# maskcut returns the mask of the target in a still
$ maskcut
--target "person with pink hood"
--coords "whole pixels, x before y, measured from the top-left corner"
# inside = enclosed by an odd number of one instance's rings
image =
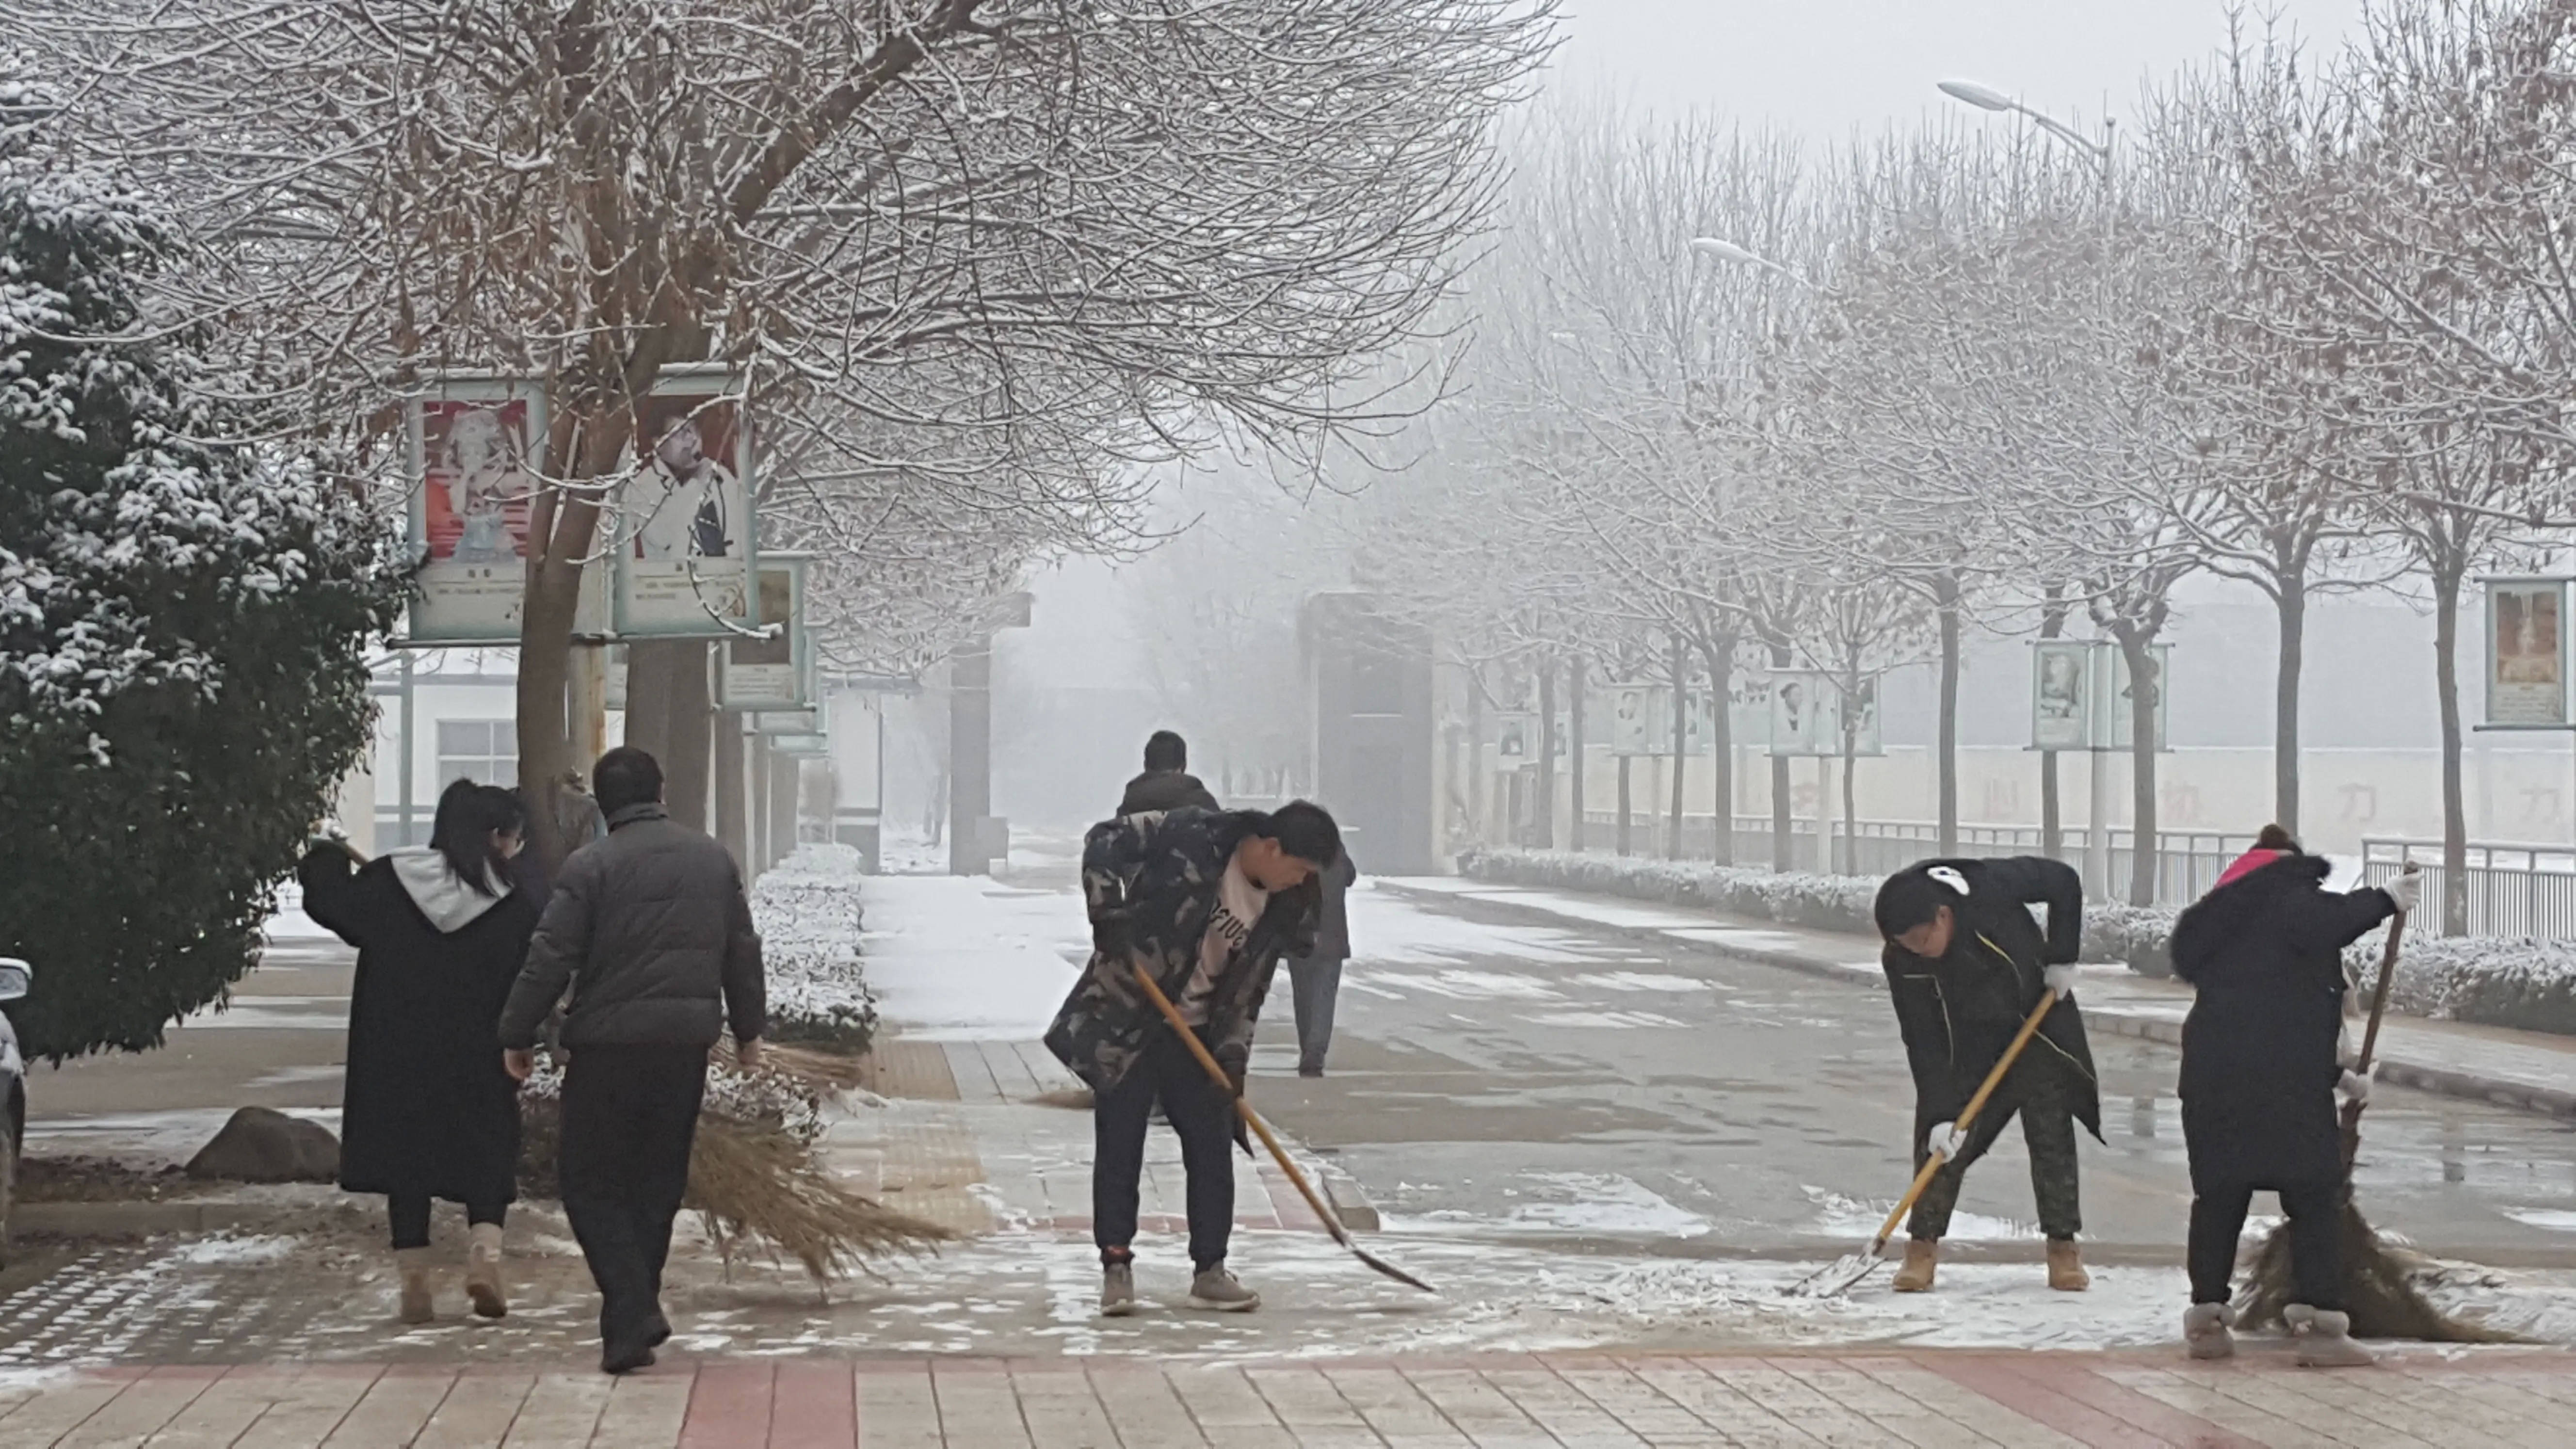
[[[2422,886],[2413,874],[2341,894],[2322,889],[2329,863],[2303,851],[2281,826],[2268,825],[2251,851],[2230,866],[2210,893],[2181,914],[2169,948],[2177,975],[2197,990],[2183,1029],[2179,1096],[2193,1190],[2188,1255],[2193,1301],[2184,1321],[2192,1358],[2223,1358],[2232,1354],[2231,1278],[2251,1197],[2256,1190],[2275,1190],[2290,1224],[2292,1265],[2300,1300],[2285,1311],[2303,1366],[2367,1365],[2372,1356],[2349,1338],[2340,1238],[2341,1139],[2335,1095],[2366,1097],[2369,1083],[2341,1066],[2337,1053],[2347,984],[2342,949],[2395,913],[2413,910]]]

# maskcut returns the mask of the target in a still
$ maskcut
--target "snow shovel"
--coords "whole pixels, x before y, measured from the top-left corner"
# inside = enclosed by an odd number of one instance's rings
[[[1898,1226],[1948,1160],[1945,1152],[1933,1151],[1866,1249],[1828,1264],[1782,1290],[1786,1296],[1832,1297],[1852,1289],[1881,1265],[1880,1255]],[[2059,998],[2049,991],[2027,1018],[2008,1047],[1952,1125],[1963,1134],[1984,1107]]]
[[[1377,1273],[1426,1292],[1437,1292],[1432,1286],[1360,1248],[1332,1208],[1275,1139],[1265,1122],[1235,1088],[1223,1069],[1142,964],[1130,964],[1136,981],[1217,1086],[1231,1097],[1244,1122],[1261,1141],[1336,1242]]]

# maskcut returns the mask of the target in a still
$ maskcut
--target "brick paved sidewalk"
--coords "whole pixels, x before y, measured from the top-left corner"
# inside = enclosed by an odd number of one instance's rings
[[[62,1375],[0,1387],[0,1449],[112,1444],[154,1449],[494,1446],[498,1449],[804,1449],[856,1445],[928,1449],[1500,1449],[1598,1449],[1717,1445],[2226,1446],[2565,1445],[2576,1404],[2576,1357],[2553,1353],[2408,1354],[2367,1372],[2304,1373],[2263,1352],[2229,1366],[2188,1365],[2175,1356],[1874,1353],[1821,1356],[1510,1355],[1232,1366],[958,1358],[674,1364],[617,1382],[577,1367],[437,1369],[346,1366],[126,1369]]]

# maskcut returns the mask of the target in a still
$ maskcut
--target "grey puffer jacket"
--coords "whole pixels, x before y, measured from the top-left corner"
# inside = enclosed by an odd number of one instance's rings
[[[709,836],[670,821],[662,805],[629,806],[608,817],[609,836],[572,854],[561,870],[500,1021],[503,1047],[526,1049],[568,986],[574,992],[562,1038],[566,1047],[621,1045],[710,1046],[728,1021],[738,1041],[758,1039],[765,1031],[765,973],[740,873],[727,850]]]

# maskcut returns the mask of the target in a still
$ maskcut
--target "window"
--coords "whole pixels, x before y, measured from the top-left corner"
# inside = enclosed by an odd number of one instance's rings
[[[491,785],[516,786],[518,773],[514,722],[507,720],[440,720],[437,725],[437,764],[434,792],[461,778]]]

